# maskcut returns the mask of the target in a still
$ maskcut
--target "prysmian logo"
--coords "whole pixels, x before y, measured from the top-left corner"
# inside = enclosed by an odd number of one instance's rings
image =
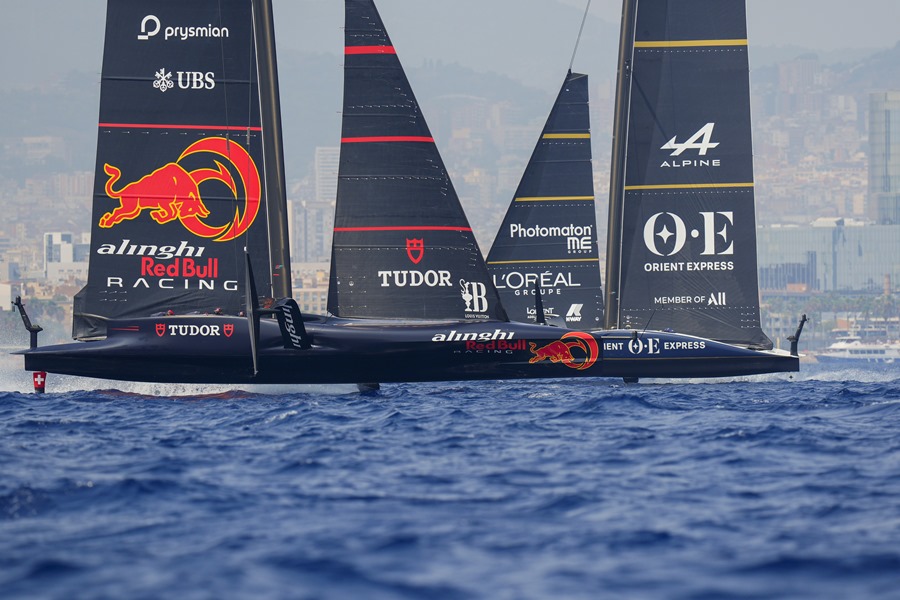
[[[699,156],[706,156],[708,151],[717,147],[720,143],[711,141],[715,123],[707,123],[684,142],[680,143],[676,141],[677,136],[674,136],[659,149],[672,151],[669,156],[675,157],[680,156],[687,150],[697,150]],[[714,167],[720,166],[720,159],[683,159],[679,160],[663,161],[661,167],[668,168],[691,167],[691,166]]]
[[[138,40],[146,41],[162,32],[165,40],[172,38],[184,41],[193,38],[225,38],[229,37],[230,33],[227,27],[217,27],[210,24],[203,26],[167,26],[163,29],[160,19],[154,15],[147,15],[142,19],[140,27],[140,32],[137,36]]]
[[[140,29],[141,33],[137,36],[137,40],[146,40],[158,34],[161,28],[161,22],[155,15],[147,15],[142,20]]]

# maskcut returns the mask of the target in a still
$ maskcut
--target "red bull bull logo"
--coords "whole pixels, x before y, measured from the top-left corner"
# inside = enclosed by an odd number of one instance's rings
[[[104,171],[109,178],[105,186],[107,196],[119,202],[119,206],[104,214],[99,221],[99,227],[111,228],[124,221],[136,219],[146,210],[152,220],[161,225],[177,220],[189,231],[197,236],[222,241],[234,240],[245,233],[256,219],[260,207],[261,185],[258,169],[247,151],[234,141],[219,137],[212,137],[193,142],[175,162],[167,164],[145,176],[116,190],[115,186],[121,176],[121,170],[109,164],[104,164]],[[236,200],[240,200],[238,186],[226,164],[230,164],[239,176],[244,194],[244,211],[236,210],[233,220],[223,225],[211,225],[204,221],[212,214],[202,199],[200,185],[211,180],[225,184]],[[216,168],[202,168],[188,171],[179,163],[188,157],[200,153],[209,153],[222,159],[212,158]]]
[[[532,364],[545,360],[564,364],[568,367],[579,370],[584,370],[593,366],[600,356],[599,349],[596,339],[588,333],[574,331],[565,333],[560,340],[554,341],[540,348],[534,343],[530,342],[530,350],[534,356],[528,362]]]

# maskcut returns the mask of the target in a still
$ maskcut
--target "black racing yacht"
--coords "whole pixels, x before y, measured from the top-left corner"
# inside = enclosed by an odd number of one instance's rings
[[[747,265],[754,263],[744,0],[625,1],[617,123],[642,122],[640,129],[617,128],[617,181],[626,206],[614,217],[624,247],[616,259],[617,296],[607,301],[609,329],[574,330],[510,320],[391,41],[372,0],[346,0],[343,125],[327,316],[302,315],[291,293],[278,87],[270,0],[160,0],[151,7],[137,0],[109,2],[103,65],[89,281],[75,299],[74,343],[24,349],[26,370],[130,381],[201,383],[347,383],[571,377],[717,377],[798,370],[798,356],[770,349],[749,299]],[[709,321],[727,321],[735,333],[723,341],[680,331],[679,310],[706,314],[712,298],[729,313],[709,312]],[[703,274],[703,280],[677,281],[673,274]],[[638,120],[640,112],[657,111],[656,119]],[[663,102],[683,102],[684,110],[664,107]],[[700,100],[725,95],[730,102]],[[704,174],[704,184],[686,173]],[[713,277],[726,273],[737,283]]]

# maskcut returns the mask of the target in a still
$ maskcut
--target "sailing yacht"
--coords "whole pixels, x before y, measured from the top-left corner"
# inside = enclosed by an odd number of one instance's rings
[[[41,347],[20,303],[33,343],[23,354],[26,370],[132,381],[200,383],[347,383],[571,377],[708,377],[798,370],[798,356],[667,331],[636,329],[577,331],[510,321],[392,43],[372,0],[346,0],[343,127],[327,316],[302,315],[290,292],[277,76],[270,0],[207,0],[154,2],[152,15],[139,0],[120,0],[109,4],[104,58],[89,281],[76,300],[75,343]],[[177,26],[191,33],[172,43],[160,33]]]
[[[570,321],[586,309],[608,329],[673,331],[766,351],[774,346],[761,329],[757,272],[745,4],[743,0],[700,1],[672,3],[661,0],[624,1],[611,172],[605,302],[598,300],[599,278],[586,285],[571,282],[579,240],[559,233],[591,232],[596,227],[589,167],[590,149],[587,142],[577,155],[577,137],[589,138],[586,84],[581,112],[571,108],[578,76],[569,74],[487,260],[512,319],[534,321],[535,309],[512,295],[524,294],[506,283],[525,279],[517,273],[529,269],[533,281],[541,281],[545,317],[558,317],[554,302],[568,308],[562,325],[582,330],[586,325]],[[593,254],[584,256],[580,272],[599,277]],[[570,122],[554,134],[555,117],[565,107]],[[571,148],[559,143],[567,138]]]

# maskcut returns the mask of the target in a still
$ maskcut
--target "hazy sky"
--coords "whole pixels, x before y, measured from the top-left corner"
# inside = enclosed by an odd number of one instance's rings
[[[454,63],[482,72],[501,73],[535,90],[535,98],[546,98],[547,106],[533,102],[534,114],[524,115],[539,128],[568,68],[586,0],[376,0],[380,12],[418,96],[423,88],[416,69],[426,61]],[[53,84],[74,72],[95,84],[98,96],[103,43],[106,0],[0,0],[4,9],[0,29],[0,70],[3,74],[5,91],[24,85]],[[339,134],[340,122],[343,4],[340,0],[273,0],[282,85],[282,104],[286,129],[306,133],[320,125]],[[900,0],[748,0],[750,58],[767,55],[765,48],[790,45],[789,53],[806,49],[832,53],[828,59],[843,56],[835,51],[846,48],[878,50],[894,46],[899,39]],[[589,74],[595,84],[611,89],[614,80],[621,0],[594,0],[573,70]],[[292,59],[302,52],[333,56],[334,72],[324,81],[321,72],[303,72],[304,64]],[[308,152],[305,135],[295,134],[285,144],[289,157]],[[96,120],[97,109],[95,104],[71,116],[86,127]],[[319,92],[314,103],[297,93],[312,86]],[[464,89],[461,83],[457,94],[480,96],[481,88]],[[422,108],[427,116],[433,111],[426,101]],[[477,79],[470,79],[464,85],[480,85]]]
[[[475,0],[378,0],[377,5],[406,63],[417,64],[421,59],[434,58],[491,71],[493,62],[515,51],[526,65],[532,55],[557,56],[566,67],[585,0]],[[6,86],[41,81],[70,70],[99,71],[106,0],[0,0],[4,17],[0,23],[0,64]],[[751,47],[795,45],[829,52],[841,48],[887,48],[900,41],[897,23],[900,12],[899,0],[747,0]],[[296,50],[338,52],[342,41],[343,3],[338,0],[274,0],[279,45]],[[592,17],[586,35],[617,31],[621,0],[591,0]],[[598,57],[598,62],[587,60],[589,68],[575,67],[588,72],[612,68],[614,57]],[[497,39],[508,40],[515,31],[521,46],[505,42],[503,49],[495,46]]]

